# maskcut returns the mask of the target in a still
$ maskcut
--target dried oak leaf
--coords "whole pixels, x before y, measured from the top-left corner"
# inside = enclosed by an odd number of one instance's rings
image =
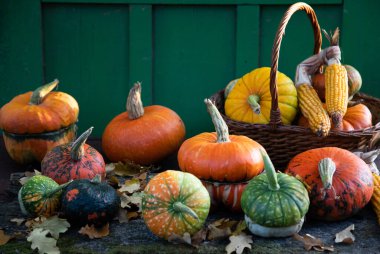
[[[86,235],[91,239],[98,238],[102,238],[109,235],[109,223],[107,223],[107,224],[100,228],[97,228],[93,225],[89,226],[87,225],[81,228],[78,232],[81,234]]]
[[[225,250],[227,251],[227,254],[231,254],[231,253],[235,252],[238,254],[244,253],[243,252],[245,248],[247,248],[251,249],[251,243],[253,243],[252,236],[250,235],[248,235],[243,232],[242,232],[238,235],[233,235],[229,237],[230,243],[226,246]]]
[[[37,171],[39,170],[34,170],[34,172],[27,171],[23,174],[25,174],[25,176],[19,179],[20,184],[23,185],[32,177],[36,175],[41,175],[41,172]]]
[[[120,192],[126,192],[130,194],[131,194],[139,190],[140,188],[140,180],[136,178],[132,178],[134,179],[126,180],[125,183],[117,190]]]
[[[222,239],[226,238],[232,234],[233,230],[237,226],[239,222],[237,221],[231,221],[227,218],[222,218],[208,225],[209,232],[208,235],[207,239],[209,240]]]
[[[173,233],[168,237],[168,241],[172,243],[179,244],[185,244],[192,245],[191,242],[192,242],[190,234],[187,232],[185,232],[183,236],[178,235]]]
[[[351,225],[338,233],[336,233],[335,237],[335,243],[341,243],[352,244],[355,240],[355,236],[350,232],[354,230],[354,224]]]
[[[121,202],[121,207],[123,208],[128,207],[126,208],[131,208],[131,205],[138,207],[138,212],[141,212],[142,202],[142,193],[140,192],[136,192],[132,194],[134,195],[129,196],[125,194],[124,194],[120,196]]]
[[[62,233],[66,232],[70,226],[69,222],[65,219],[58,218],[56,215],[49,218],[48,218],[41,223],[39,224],[35,224],[34,223],[33,228],[41,228],[45,230],[48,230],[51,235],[56,239],[60,238],[59,237],[59,234]]]
[[[13,218],[9,221],[12,222],[13,222],[17,224],[17,226],[19,226],[24,222],[27,220],[23,218]]]
[[[117,175],[120,176],[134,176],[139,174],[143,172],[149,171],[152,167],[150,166],[147,167],[136,164],[132,162],[126,162],[124,163],[120,162],[118,162],[116,163],[107,164],[106,167],[106,172],[112,172]]]
[[[238,235],[247,228],[247,226],[245,220],[240,220],[242,221],[239,221],[235,228],[235,230],[231,233],[234,235]]]
[[[9,240],[13,238],[12,236],[5,234],[6,233],[2,230],[0,230],[0,246],[5,245]]]
[[[317,251],[328,251],[332,252],[334,251],[334,247],[332,246],[325,246],[321,239],[319,238],[317,238],[309,234],[307,234],[304,236],[302,236],[296,233],[296,234],[293,235],[294,239],[295,239],[304,243],[304,249],[308,251],[309,251],[312,249],[316,250]]]
[[[53,238],[45,236],[50,232],[47,230],[45,230],[41,228],[35,228],[29,235],[27,239],[27,241],[32,242],[31,248],[34,250],[34,249],[38,248],[38,252],[41,254],[59,254],[60,252],[57,246],[56,247],[57,240]]]
[[[206,228],[202,228],[201,230],[194,234],[191,238],[191,242],[192,246],[198,248],[202,242],[206,240],[208,231]]]

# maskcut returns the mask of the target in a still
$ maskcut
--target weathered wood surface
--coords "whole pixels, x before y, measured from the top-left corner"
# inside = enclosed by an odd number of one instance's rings
[[[183,245],[175,245],[159,239],[149,232],[141,218],[122,224],[115,220],[110,224],[110,235],[101,239],[91,240],[78,233],[79,228],[72,226],[69,231],[61,235],[57,243],[62,253],[224,253],[228,240],[204,242],[198,249]],[[299,234],[309,234],[322,239],[327,245],[334,245],[336,253],[380,253],[380,227],[376,222],[375,215],[370,206],[368,206],[352,218],[344,221],[330,223],[307,220]],[[9,179],[10,173],[30,171],[34,168],[38,168],[38,165],[21,166],[12,162],[7,155],[1,139],[0,152],[0,226],[8,235],[19,231],[26,235],[26,226],[18,226],[9,219],[25,217],[21,214],[17,201],[17,193],[19,186],[11,185]],[[302,243],[290,237],[281,239],[267,239],[253,236],[252,250],[246,249],[244,253],[305,253]],[[26,238],[14,239],[0,247],[0,253],[38,253],[32,251]],[[345,228],[352,224],[356,224],[353,233],[357,239],[352,245],[334,244],[334,235]],[[227,217],[237,220],[243,219],[242,215],[231,215],[222,210],[209,216],[208,223],[220,218]],[[100,140],[90,140],[90,144],[99,148]],[[165,167],[175,167],[173,162],[165,162]]]

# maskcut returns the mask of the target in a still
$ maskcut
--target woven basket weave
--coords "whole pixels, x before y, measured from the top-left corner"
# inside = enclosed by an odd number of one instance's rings
[[[376,98],[360,93],[355,96],[353,100],[361,100],[370,110],[373,116],[373,126],[362,130],[352,131],[344,131],[332,130],[327,137],[319,137],[312,133],[310,129],[304,127],[291,125],[282,125],[278,103],[278,99],[276,79],[278,67],[279,52],[283,35],[284,35],[286,26],[291,16],[299,10],[305,11],[310,19],[314,32],[314,54],[317,54],[321,48],[322,38],[320,29],[316,15],[313,9],[308,5],[304,3],[295,3],[285,13],[281,21],[276,34],[272,52],[270,79],[270,91],[272,98],[270,120],[270,124],[254,124],[239,122],[231,119],[226,116],[224,112],[224,89],[210,97],[221,113],[229,128],[230,134],[247,136],[258,142],[265,147],[275,166],[279,169],[284,169],[291,158],[299,153],[310,149],[329,146],[333,146],[343,148],[351,151],[364,150],[371,146],[375,139],[378,139],[380,134],[380,100]]]

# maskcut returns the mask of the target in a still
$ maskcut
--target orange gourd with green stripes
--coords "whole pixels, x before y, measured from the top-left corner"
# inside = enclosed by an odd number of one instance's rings
[[[373,194],[371,200],[372,206],[376,214],[378,223],[380,226],[380,176],[376,174],[373,173],[374,185],[374,189]]]
[[[153,233],[159,237],[167,239],[170,235],[175,234],[182,236],[186,231],[191,235],[199,231],[202,227],[208,215],[210,207],[210,197],[207,190],[202,184],[200,180],[192,174],[179,171],[167,170],[157,175],[150,180],[144,191],[142,202],[142,216],[147,226]]]
[[[331,126],[330,120],[328,115],[326,111],[323,107],[323,105],[316,92],[312,86],[306,83],[298,86],[297,88],[299,103],[300,108],[302,113],[308,120],[310,128],[313,132],[320,136],[327,136],[330,130]]]

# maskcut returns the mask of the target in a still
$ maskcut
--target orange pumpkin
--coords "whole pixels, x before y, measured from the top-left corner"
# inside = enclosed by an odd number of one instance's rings
[[[338,130],[346,131],[350,131],[359,130],[373,126],[372,125],[372,115],[369,109],[363,104],[358,104],[356,105],[348,108],[346,113],[343,118],[342,124]],[[298,125],[306,127],[309,127],[309,124],[307,118],[303,116],[301,116],[299,120]]]
[[[155,105],[143,107],[141,100],[141,83],[136,83],[130,91],[127,101],[127,112],[124,112],[115,117],[106,127],[102,137],[102,148],[106,155],[110,160],[115,162],[120,161],[132,161],[138,164],[146,165],[158,162],[173,153],[177,151],[185,136],[185,127],[183,122],[179,116],[172,110],[166,107]]]
[[[335,147],[324,147],[306,151],[295,156],[289,163],[285,172],[301,180],[307,187],[309,191],[310,202],[311,202],[308,214],[312,217],[317,219],[330,221],[341,220],[352,216],[365,206],[370,201],[373,191],[373,180],[372,173],[367,164],[361,159],[354,154],[347,150]]]
[[[38,88],[33,92],[28,92],[17,96],[8,103],[3,106],[0,111],[0,127],[3,131],[3,135],[6,148],[11,158],[20,163],[29,163],[35,160],[41,161],[47,152],[54,147],[58,145],[70,142],[75,138],[76,130],[75,124],[78,118],[79,110],[78,104],[74,98],[68,94],[56,91],[52,91],[58,84],[58,80],[54,80],[53,82]]]
[[[178,156],[179,167],[183,171],[189,172],[204,180],[213,180],[221,182],[233,182],[249,180],[263,171],[264,163],[259,149],[264,149],[260,144],[245,136],[229,135],[227,126],[216,107],[210,100],[206,99],[205,102],[215,127],[216,131],[211,133],[207,132],[199,134],[185,141],[179,149]]]

